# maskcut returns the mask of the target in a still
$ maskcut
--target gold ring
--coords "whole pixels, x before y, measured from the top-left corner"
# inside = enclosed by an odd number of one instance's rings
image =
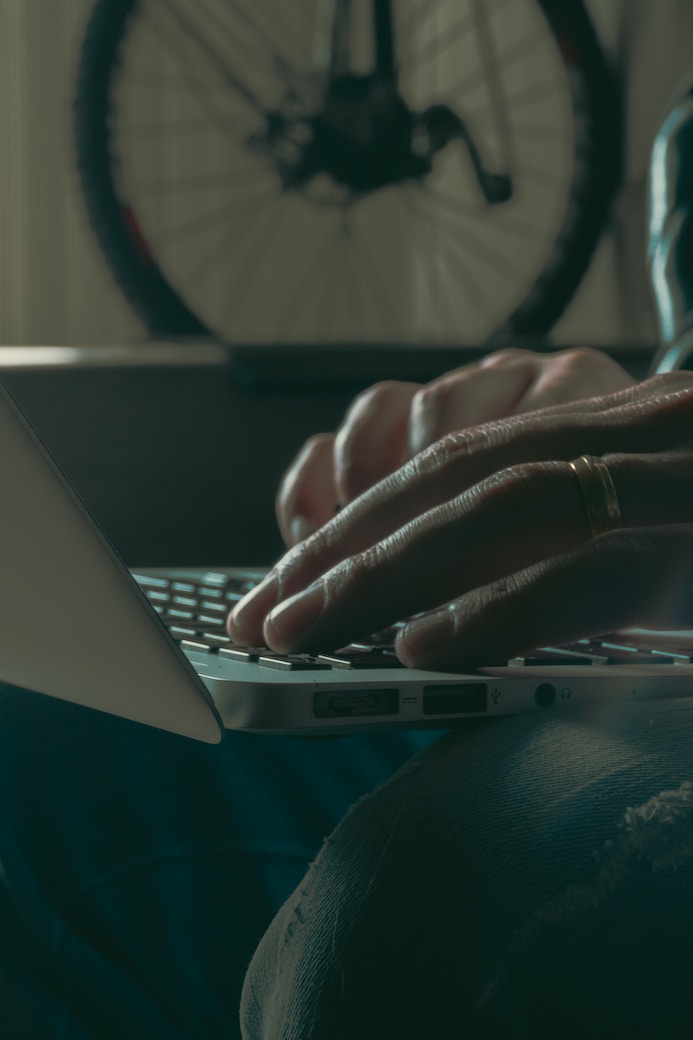
[[[611,530],[624,527],[616,490],[608,467],[601,457],[584,455],[568,463],[577,476],[583,496],[592,535],[594,537]]]

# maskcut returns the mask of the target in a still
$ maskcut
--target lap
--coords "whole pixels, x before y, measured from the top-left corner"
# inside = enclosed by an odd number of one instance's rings
[[[623,713],[601,706],[582,716],[523,717],[476,723],[439,741],[406,764],[390,781],[355,807],[331,835],[310,870],[270,926],[252,962],[245,984],[242,1015],[248,1040],[267,1034],[279,1040],[370,1038],[565,1036],[688,1036],[692,1019],[690,935],[693,924],[693,706],[688,700],[632,705]]]
[[[355,799],[390,776],[427,738],[410,735],[347,739],[327,742],[227,733],[221,745],[211,747],[20,690],[0,686],[0,861],[1,977],[15,998],[0,1009],[1,1034],[67,1038],[237,1036],[240,983],[253,950],[276,910],[298,882],[321,843]],[[19,1033],[9,1016],[30,1015]]]

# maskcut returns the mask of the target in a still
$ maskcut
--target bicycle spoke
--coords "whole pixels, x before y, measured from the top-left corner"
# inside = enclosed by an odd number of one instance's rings
[[[345,327],[351,326],[351,334],[352,338],[358,339],[362,331],[357,324],[357,317],[362,311],[359,301],[365,304],[371,292],[366,292],[366,286],[363,281],[363,269],[355,254],[354,233],[355,235],[353,217],[350,211],[346,211],[341,215],[340,230],[340,240],[342,244],[343,268],[349,269],[350,278],[344,282],[344,291],[343,296],[346,316]],[[347,287],[349,281],[352,286],[352,295],[349,295]]]
[[[296,321],[303,313],[316,294],[318,288],[325,276],[328,266],[325,262],[325,254],[329,254],[329,237],[327,242],[323,241],[316,248],[312,261],[309,265],[303,278],[296,291],[292,294],[293,298],[287,310],[285,306],[277,323],[281,329],[295,327]]]
[[[479,222],[486,222],[482,214],[470,208],[469,204],[439,189],[431,189],[429,194],[432,201],[436,201],[456,217],[462,217]],[[513,217],[503,215],[503,219],[494,224],[494,230],[501,230],[518,238],[525,239],[536,234],[536,224]]]
[[[530,33],[498,53],[497,60],[502,67],[504,77],[506,77],[509,70],[520,59],[528,56],[542,41],[534,31]],[[487,73],[483,65],[464,76],[449,88],[450,95],[456,95],[462,93],[467,94],[473,89],[484,81]]]
[[[495,272],[503,274],[508,278],[515,281],[523,275],[523,269],[512,263],[504,253],[492,247],[485,241],[474,234],[464,222],[464,217],[459,214],[450,213],[450,220],[460,222],[465,225],[459,230],[463,230],[465,243],[470,243],[473,247],[473,255],[475,259],[482,261]],[[440,226],[450,234],[454,234],[448,222]]]
[[[417,221],[415,225],[410,222],[409,226],[412,243],[412,250],[414,261],[421,273],[423,281],[426,286],[432,310],[436,315],[443,310],[447,311],[450,327],[455,328],[457,321],[453,303],[449,293],[443,291],[443,267],[439,247],[440,230],[439,225],[439,213],[435,214],[433,220],[429,220],[421,214],[422,199],[412,194],[412,210],[424,219]],[[418,247],[415,226],[426,228],[428,240],[434,244],[433,253],[437,273],[436,277],[428,261],[428,251],[423,258]],[[421,191],[418,187],[411,187],[410,192]]]
[[[238,182],[257,184],[259,173],[257,165],[240,170],[236,168],[218,171],[213,174],[167,179],[158,178],[131,182],[132,187],[140,194],[168,192],[186,192],[196,190],[200,188],[221,187],[227,187]],[[266,170],[266,176],[271,176],[270,171]]]
[[[179,5],[178,0],[166,0],[165,9],[169,17],[175,20],[182,31],[181,42],[195,44],[194,52],[205,57],[217,71],[222,80],[233,93],[260,116],[264,116],[264,110],[258,97],[229,68],[223,56],[218,50],[216,44],[212,44],[196,27],[190,17],[182,13]]]
[[[244,211],[233,219],[230,224],[219,226],[214,229],[223,231],[222,237],[209,249],[198,258],[195,266],[183,272],[183,282],[193,290],[199,285],[202,278],[206,277],[218,261],[229,257],[229,244],[233,243],[236,248],[240,249],[250,233],[255,231],[260,224],[264,223],[269,219],[270,207],[267,207],[260,217],[256,219],[255,211]]]
[[[561,173],[550,170],[544,167],[540,168],[524,162],[522,162],[521,167],[525,184],[531,181],[536,184],[546,187],[555,188],[556,184],[565,180],[565,176]]]
[[[376,304],[376,313],[384,313],[379,304],[385,303],[385,308],[389,313],[391,321],[390,325],[386,323],[384,327],[387,335],[388,329],[396,328],[400,322],[400,316],[398,308],[398,301],[393,300],[382,275],[381,268],[373,254],[371,246],[364,235],[360,235],[360,246],[363,256],[367,261],[367,265],[362,263],[360,267],[365,280],[364,284],[370,288]],[[366,265],[372,277],[367,278]],[[355,232],[354,237],[355,245],[357,236]]]
[[[243,256],[243,268],[240,276],[227,296],[227,303],[222,312],[223,326],[228,326],[230,313],[232,308],[234,321],[237,325],[247,307],[257,307],[257,298],[250,293],[251,284],[257,275],[262,256],[267,254],[273,236],[275,239],[289,216],[285,207],[275,219],[276,207],[268,208],[254,227],[254,241]],[[235,247],[243,244],[236,242]],[[265,229],[270,233],[265,235]]]
[[[468,264],[470,255],[469,251],[461,252],[462,248],[459,242],[448,234],[440,236],[439,243],[439,249],[446,245],[449,255],[455,253],[458,258],[458,262],[462,267],[463,277],[462,284],[470,302],[476,307],[478,303],[482,303],[482,310],[487,314],[492,313],[493,305],[477,279],[471,274]],[[430,223],[433,218],[430,212],[421,207],[422,217]],[[446,225],[442,224],[438,229],[447,231]],[[475,259],[473,253],[470,258]]]
[[[267,204],[267,198],[264,194],[262,197],[249,200],[236,200],[232,202],[201,215],[195,215],[176,225],[171,226],[158,232],[158,241],[174,242],[180,234],[190,234],[195,235],[205,231],[208,227],[217,225],[221,217],[233,210],[238,210],[245,213],[259,208]]]
[[[550,80],[546,80],[540,83],[529,85],[510,97],[508,104],[509,108],[515,110],[537,102],[546,102],[547,98],[551,98],[555,89],[555,84]]]
[[[349,328],[351,324],[351,338],[354,338],[354,314],[358,312],[355,299],[349,295],[348,285],[351,280],[348,276],[349,270],[349,241],[350,229],[348,221],[349,215],[345,212],[338,213],[339,263],[340,276],[337,283],[337,299],[335,307],[335,320],[341,311],[342,317],[342,337],[345,343],[349,338]]]
[[[181,80],[189,84],[192,97],[196,98],[203,112],[207,112],[213,125],[215,124],[225,132],[235,125],[229,121],[227,109],[221,113],[213,102],[213,92],[208,89],[209,79],[205,82],[192,73],[192,66],[188,63],[184,63],[179,69]],[[171,40],[170,28],[164,29],[163,25],[157,25],[154,21],[151,8],[145,7],[143,11],[153,29],[153,36],[163,50],[170,55],[174,63],[178,64],[180,56],[178,50],[180,42],[180,37],[175,37]]]
[[[332,290],[331,292],[324,291],[318,295],[317,304],[313,317],[317,328],[325,330],[339,328],[336,301],[339,279],[335,287],[335,254],[338,254],[341,245],[339,229],[338,227],[327,233],[330,244],[328,254],[330,258],[330,264],[325,265],[326,282]]]
[[[398,33],[401,38],[406,38],[415,28],[420,32],[423,27],[432,15],[434,11],[434,3],[430,0],[418,0],[418,3],[414,3],[407,17],[402,19]],[[427,17],[420,21],[421,15],[425,12]]]
[[[194,120],[158,120],[144,123],[130,124],[127,128],[127,137],[141,138],[145,140],[157,138],[153,143],[158,150],[162,146],[158,138],[166,135],[177,136],[181,134],[194,136],[208,134],[217,132],[215,127],[198,119]]]
[[[557,135],[564,127],[554,122],[550,124],[524,123],[514,120],[513,125],[514,130],[518,138],[525,140],[546,140],[552,143],[555,142]]]
[[[406,64],[418,68],[423,64],[435,58],[437,60],[451,44],[461,39],[473,28],[475,20],[473,11],[469,10],[455,22],[443,28],[437,36],[423,44],[418,44],[418,50],[410,51],[400,58],[400,65],[403,70]],[[512,0],[499,0],[494,13],[506,6]]]
[[[250,41],[263,66],[279,77],[288,91],[297,99],[296,86],[300,81],[299,75],[275,46],[276,40],[268,37],[265,31],[241,5],[237,4],[231,9],[225,4],[222,15],[217,9],[213,12],[207,5],[211,0],[198,0],[198,5],[202,5],[201,12],[207,11],[220,29],[222,35],[226,35],[231,30],[230,42],[236,42],[228,16],[234,16],[246,30],[245,41]]]
[[[128,84],[136,83],[141,87],[153,87],[168,93],[178,90],[189,91],[189,84],[177,76],[170,75],[165,78],[150,70],[146,70],[130,65],[127,71]],[[211,95],[215,89],[221,93],[227,90],[226,85],[219,83],[210,83],[208,91]]]

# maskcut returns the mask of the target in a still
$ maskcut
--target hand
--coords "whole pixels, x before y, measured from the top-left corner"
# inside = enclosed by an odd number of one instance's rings
[[[307,441],[282,480],[276,503],[278,523],[287,546],[295,545],[332,518],[338,506],[343,507],[382,478],[396,470],[410,458],[449,433],[511,415],[612,392],[633,385],[634,381],[617,363],[599,351],[583,348],[542,355],[518,349],[503,350],[449,373],[424,386],[406,382],[386,382],[375,385],[356,398],[336,434],[321,434]]]
[[[657,377],[614,394],[505,419],[444,437],[356,499],[305,542],[288,552],[266,579],[232,612],[228,630],[235,641],[250,644],[264,641],[279,653],[338,647],[401,619],[429,612],[409,622],[396,639],[397,654],[407,666],[465,670],[505,660],[534,647],[612,631],[631,625],[682,627],[693,625],[693,374],[680,371]],[[567,461],[583,454],[605,455],[619,498],[625,528],[592,539],[580,486]]]

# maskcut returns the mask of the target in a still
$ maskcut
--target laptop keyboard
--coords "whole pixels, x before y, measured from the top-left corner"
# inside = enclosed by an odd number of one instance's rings
[[[232,577],[222,573],[206,572],[201,580],[193,579],[180,580],[137,574],[132,575],[181,648],[284,671],[311,671],[403,668],[394,652],[393,643],[399,625],[334,651],[317,654],[284,655],[275,653],[264,647],[239,647],[227,637],[225,624],[228,613],[258,582],[251,579]],[[688,665],[693,663],[693,641],[664,634],[656,637],[656,645],[643,646],[642,641],[623,633],[583,640],[562,647],[543,647],[505,662],[512,667],[636,665]]]
[[[221,659],[246,662],[285,671],[320,671],[340,669],[404,668],[394,653],[393,642],[398,626],[372,637],[366,642],[357,642],[330,653],[289,655],[275,653],[265,647],[241,647],[231,641],[226,633],[226,619],[230,610],[258,583],[252,579],[232,578],[223,573],[207,572],[202,581],[165,579],[133,573],[133,576],[182,649],[215,654]]]

